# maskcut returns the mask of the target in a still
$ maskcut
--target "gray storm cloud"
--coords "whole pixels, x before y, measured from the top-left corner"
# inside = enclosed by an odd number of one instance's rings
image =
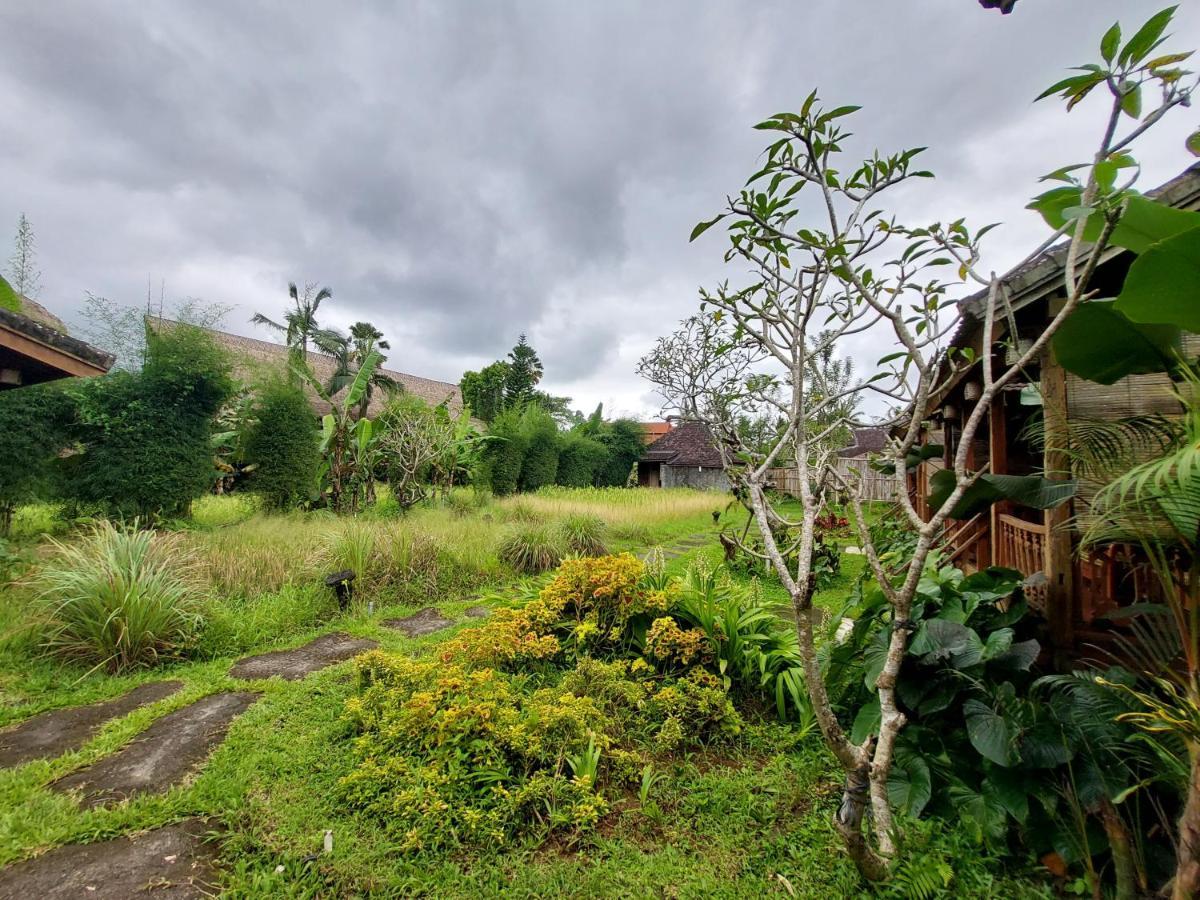
[[[547,362],[548,389],[633,412],[650,412],[646,386],[633,374],[637,356],[695,306],[695,287],[739,274],[722,268],[719,238],[687,243],[692,224],[711,215],[752,170],[764,140],[749,126],[767,114],[797,106],[815,85],[829,101],[864,106],[856,125],[866,149],[926,145],[939,181],[899,198],[914,216],[1006,221],[994,240],[997,269],[1039,238],[1038,222],[1021,208],[1039,174],[1086,154],[1094,119],[1033,107],[1030,100],[1065,67],[1086,60],[1110,21],[1144,19],[1160,4],[1122,0],[1071,0],[1023,4],[1004,18],[970,0],[936,0],[734,4],[710,2],[302,4],[226,2],[61,2],[0,6],[0,102],[6,129],[0,145],[0,236],[25,212],[35,224],[43,273],[43,302],[69,318],[87,290],[134,304],[144,298],[148,276],[172,297],[197,296],[235,306],[228,325],[251,335],[250,314],[282,308],[288,279],[331,284],[336,297],[328,312],[337,325],[368,317],[393,337],[392,365],[447,381],[502,354],[525,331]],[[1149,184],[1187,165],[1181,139],[1193,122],[1184,114],[1143,151]],[[1200,9],[1179,11],[1176,43],[1200,45]]]

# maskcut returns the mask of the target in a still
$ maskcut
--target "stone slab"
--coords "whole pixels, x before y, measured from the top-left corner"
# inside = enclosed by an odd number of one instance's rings
[[[277,676],[285,680],[298,680],[314,672],[336,663],[350,658],[377,646],[376,641],[355,638],[345,633],[334,633],[321,636],[300,647],[243,658],[235,663],[230,672],[231,677],[248,680],[263,679]]]
[[[131,836],[92,843],[61,846],[33,859],[16,863],[0,870],[0,900],[126,900],[144,896],[159,900],[194,900],[215,895],[218,888],[215,868],[216,847],[205,839],[205,825],[198,820],[189,820]]]
[[[491,610],[489,607],[481,605],[476,605],[465,610],[465,615],[471,618],[478,618],[480,619],[489,617],[491,614]]]
[[[226,692],[207,696],[158,719],[144,732],[120,750],[90,766],[55,781],[49,786],[60,793],[79,792],[81,803],[89,808],[108,805],[142,793],[161,793],[180,783],[206,760],[214,747],[222,741],[232,721],[259,698],[259,694],[251,692]]]
[[[382,624],[386,627],[399,630],[411,638],[424,636],[449,627],[454,624],[453,620],[444,617],[436,607],[427,607],[410,616],[385,620]]]
[[[93,737],[106,722],[124,716],[137,709],[168,697],[184,686],[182,681],[173,680],[143,684],[116,698],[83,706],[60,709],[36,715],[16,725],[0,731],[0,768],[20,765],[34,759],[52,758],[77,749]]]

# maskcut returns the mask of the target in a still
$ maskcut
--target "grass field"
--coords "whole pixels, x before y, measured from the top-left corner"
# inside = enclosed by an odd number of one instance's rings
[[[573,842],[531,840],[501,847],[409,854],[341,799],[337,783],[352,767],[345,705],[356,689],[342,663],[292,683],[273,679],[248,684],[263,697],[239,718],[197,777],[161,795],[143,795],[110,808],[85,810],[46,785],[126,744],[160,716],[216,691],[247,689],[226,674],[237,656],[289,645],[335,630],[378,641],[383,649],[419,658],[476,621],[463,615],[474,604],[504,605],[519,577],[495,555],[498,536],[524,523],[584,515],[601,518],[610,550],[641,550],[716,530],[741,516],[722,496],[689,491],[554,490],[485,504],[469,499],[396,517],[383,508],[346,522],[321,514],[265,515],[244,497],[209,498],[176,527],[201,568],[207,625],[186,659],[115,677],[42,655],[30,626],[31,586],[19,581],[0,590],[0,726],[45,710],[117,696],[139,683],[173,677],[185,683],[180,693],[109,723],[78,751],[0,771],[0,866],[62,844],[92,841],[202,815],[220,834],[224,892],[229,897],[656,897],[867,897],[830,824],[841,791],[819,736],[747,711],[747,728],[736,742],[678,754],[645,807],[632,795],[615,804],[594,832]],[[943,897],[1048,896],[1036,884],[1001,876],[963,836],[921,823],[909,831],[923,861],[951,865],[956,875]],[[73,538],[51,509],[38,507],[19,516],[19,548],[34,563],[47,552],[39,530]],[[381,625],[382,620],[434,604],[457,623],[451,629],[414,640]],[[349,561],[362,566],[361,591],[349,610],[341,613],[319,577]],[[858,575],[862,557],[844,556],[841,574],[823,589],[819,603],[834,608]],[[668,562],[668,572],[681,572],[696,555],[718,564],[722,551],[715,543]],[[786,601],[778,585],[762,580],[767,597]],[[320,853],[325,830],[333,831],[333,853]],[[905,896],[896,885],[871,895]]]

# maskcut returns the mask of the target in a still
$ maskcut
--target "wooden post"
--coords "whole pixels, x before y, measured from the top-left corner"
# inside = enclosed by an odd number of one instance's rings
[[[994,399],[989,410],[989,461],[990,469],[993,474],[1008,474],[1007,452],[1008,448],[1005,403],[1005,394],[1002,390]],[[997,565],[999,557],[997,543],[999,531],[998,526],[998,515],[1008,511],[1008,503],[1001,502],[992,505],[989,512],[990,518],[988,547],[989,551],[989,565]]]
[[[1056,508],[1044,511],[1044,520],[1046,528],[1045,573],[1047,579],[1046,612],[1049,623],[1051,643],[1056,651],[1068,650],[1073,642],[1076,617],[1072,557],[1072,536],[1066,524],[1073,514],[1073,503],[1069,501]],[[1055,359],[1052,347],[1048,345],[1042,356],[1041,377],[1045,434],[1044,475],[1048,478],[1070,478],[1071,470],[1069,456],[1064,450],[1068,443],[1067,426],[1068,408],[1065,372]],[[1056,304],[1051,302],[1051,316]]]

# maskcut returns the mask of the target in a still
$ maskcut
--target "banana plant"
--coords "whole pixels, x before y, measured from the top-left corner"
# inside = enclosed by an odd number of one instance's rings
[[[327,496],[330,507],[339,512],[355,511],[362,500],[370,498],[373,492],[376,435],[373,422],[365,417],[356,417],[359,405],[375,372],[382,360],[381,354],[373,350],[363,362],[354,379],[344,392],[330,393],[304,362],[298,361],[293,364],[294,371],[319,397],[330,405],[331,411],[323,416],[320,449],[322,461],[318,471],[319,493]]]

